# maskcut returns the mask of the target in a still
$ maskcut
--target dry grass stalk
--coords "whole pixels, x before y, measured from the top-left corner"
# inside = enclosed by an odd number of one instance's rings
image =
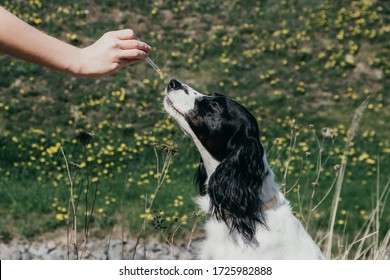
[[[156,162],[157,174],[160,174],[157,179],[157,184],[148,206],[147,197],[145,195],[145,216],[142,223],[141,228],[137,236],[136,244],[135,244],[133,252],[133,261],[135,257],[142,233],[146,230],[146,224],[148,216],[151,212],[151,210],[157,194],[160,188],[165,180],[169,170],[170,165],[171,165],[173,157],[177,150],[171,145],[160,145],[154,144],[154,150],[156,158]],[[166,154],[163,165],[160,172],[159,163],[159,158],[157,150],[162,148]]]
[[[329,225],[328,227],[327,240],[325,251],[325,256],[329,259],[331,259],[332,255],[331,253],[332,251],[334,228],[338,206],[340,199],[341,189],[342,189],[345,172],[347,165],[349,149],[353,139],[357,133],[358,129],[361,119],[370,99],[369,95],[355,111],[351,124],[349,132],[347,141],[345,147],[343,151],[342,163],[341,161],[339,175],[337,179],[335,191],[332,203]]]
[[[64,152],[63,148],[61,146],[61,151],[64,159],[65,161],[68,178],[70,185],[69,192],[70,190],[69,204],[71,205],[73,214],[72,219],[73,226],[73,230],[74,231],[70,232],[70,207],[68,207],[67,228],[67,259],[69,259],[71,250],[71,244],[73,248],[72,252],[73,251],[76,255],[78,259],[77,238],[77,219],[76,210],[73,191],[74,183],[73,185],[73,180],[71,175],[69,166],[68,161]]]
[[[292,156],[292,154],[295,148],[297,136],[297,133],[299,129],[296,123],[295,119],[293,119],[291,125],[290,124],[291,131],[291,135],[289,147],[289,152],[288,157],[286,161],[284,173],[281,185],[283,192],[285,195],[287,192],[286,187],[287,183],[287,179],[288,171]]]

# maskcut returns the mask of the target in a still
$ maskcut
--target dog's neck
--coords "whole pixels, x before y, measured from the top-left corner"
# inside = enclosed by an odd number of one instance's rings
[[[279,185],[275,182],[274,177],[275,177],[273,172],[269,166],[267,159],[265,154],[264,153],[263,159],[265,171],[265,176],[263,181],[262,190],[260,195],[260,199],[265,203],[272,200],[274,197],[278,197],[279,192],[280,193],[279,189]]]
[[[261,201],[264,203],[270,202],[274,200],[278,197],[279,191],[279,186],[274,180],[274,173],[270,168],[267,159],[266,154],[264,154],[263,158],[265,173],[262,189],[260,196]],[[213,158],[210,154],[204,147],[197,137],[193,137],[194,142],[200,153],[206,170],[207,175],[207,179],[206,184],[210,177],[214,172],[220,163],[220,162]]]
[[[200,141],[196,136],[194,137],[193,135],[193,140],[200,154],[206,170],[207,176],[207,181],[214,172],[220,163],[220,162],[213,158]]]

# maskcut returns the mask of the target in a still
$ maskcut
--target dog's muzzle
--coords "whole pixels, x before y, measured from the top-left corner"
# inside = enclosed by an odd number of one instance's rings
[[[183,85],[178,81],[174,79],[172,79],[169,83],[167,87],[167,90],[168,92],[172,90],[176,90],[183,89]]]

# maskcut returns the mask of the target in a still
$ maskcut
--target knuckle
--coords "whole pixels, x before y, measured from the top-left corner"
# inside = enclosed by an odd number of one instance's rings
[[[141,55],[140,51],[134,51],[133,53],[133,57],[136,58],[140,57]]]
[[[137,46],[139,49],[144,49],[145,48],[145,44],[141,42],[139,42],[138,41]]]
[[[112,37],[110,41],[110,43],[109,43],[111,48],[119,48],[119,40],[116,38]]]
[[[105,35],[102,36],[107,37],[114,37],[113,32],[111,31],[109,31],[103,34]]]
[[[126,33],[127,32],[129,37],[135,37],[135,32],[131,29],[126,29]]]

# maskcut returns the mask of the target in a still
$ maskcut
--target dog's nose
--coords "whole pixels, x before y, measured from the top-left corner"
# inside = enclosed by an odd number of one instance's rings
[[[169,82],[168,87],[168,89],[174,89],[172,90],[180,89],[182,88],[182,84],[178,81],[174,79],[173,79]]]

